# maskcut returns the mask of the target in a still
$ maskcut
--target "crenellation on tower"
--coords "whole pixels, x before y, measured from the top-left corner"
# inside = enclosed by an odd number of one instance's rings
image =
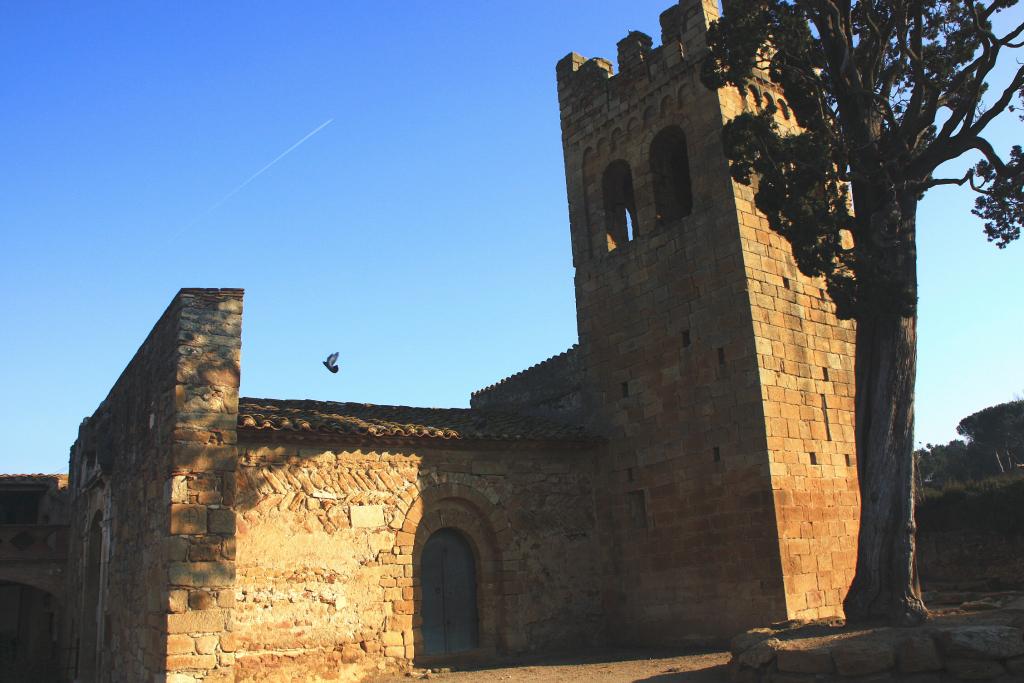
[[[649,64],[653,43],[653,39],[645,33],[637,31],[630,31],[627,36],[617,43],[617,58],[620,75],[635,76]]]

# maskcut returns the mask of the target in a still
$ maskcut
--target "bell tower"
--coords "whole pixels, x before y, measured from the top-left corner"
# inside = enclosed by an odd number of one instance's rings
[[[643,33],[631,32],[618,43],[618,73],[609,60],[569,54],[556,65],[568,196],[585,411],[591,429],[609,439],[601,467],[605,490],[598,503],[609,556],[608,605],[611,623],[622,623],[621,639],[670,642],[696,634],[730,635],[750,625],[838,614],[854,570],[858,511],[853,424],[853,327],[836,319],[821,283],[798,273],[788,243],[772,232],[753,205],[752,189],[732,182],[722,149],[721,126],[732,116],[776,98],[780,125],[797,130],[776,88],[765,78],[754,79],[749,92],[707,90],[699,80],[707,26],[717,18],[717,0],[683,0],[661,14],[661,46]]]

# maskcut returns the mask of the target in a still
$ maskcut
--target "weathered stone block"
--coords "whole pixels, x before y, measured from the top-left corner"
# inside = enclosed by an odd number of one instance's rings
[[[206,636],[201,636],[195,639],[195,645],[196,651],[200,654],[213,654],[216,650],[218,644],[220,640],[220,636],[211,635]]]
[[[170,590],[168,594],[168,608],[171,613],[178,613],[185,612],[188,608],[188,591],[176,589],[174,590]]]
[[[209,533],[213,533],[231,535],[235,533],[236,525],[236,516],[234,510],[230,509],[218,508],[220,509],[210,509],[208,512],[208,525]]]
[[[207,508],[201,505],[179,504],[171,504],[170,533],[175,534],[194,535],[205,534],[207,530]]]
[[[895,661],[895,656],[892,644],[882,641],[857,641],[837,644],[832,650],[832,657],[839,673],[845,676],[861,676],[886,671],[894,667]]]
[[[777,638],[771,638],[759,642],[745,651],[736,658],[737,664],[742,667],[759,668],[767,665],[775,659],[782,644]]]
[[[911,637],[898,643],[896,647],[896,658],[898,670],[903,673],[935,671],[942,669],[942,661],[934,641],[930,636],[922,634]]]
[[[167,637],[167,654],[171,655],[182,654],[191,654],[195,652],[195,642],[191,636],[185,635],[172,634]]]
[[[994,660],[978,659],[956,658],[946,658],[945,668],[957,678],[963,680],[983,680],[996,678],[1006,672],[1005,667],[999,662]]]
[[[777,665],[779,670],[784,672],[817,674],[818,673],[831,673],[835,669],[830,652],[826,649],[804,649],[792,648],[790,649],[780,649],[777,654]]]
[[[965,626],[939,631],[938,639],[944,653],[952,657],[987,659],[1004,659],[1024,655],[1024,633],[1021,629],[1007,626]]]
[[[353,505],[350,508],[351,527],[356,528],[366,528],[381,527],[385,525],[385,519],[383,506],[377,505]]]
[[[234,579],[234,564],[215,562],[175,562],[169,564],[168,571],[169,581],[173,586],[210,587],[230,586]]]
[[[176,445],[172,451],[172,467],[180,472],[215,471],[234,471],[237,458],[237,448],[233,446],[214,446]]]
[[[191,670],[203,670],[213,668],[217,666],[217,660],[215,655],[167,655],[166,664],[168,671]]]
[[[225,628],[228,612],[221,609],[214,610],[190,611],[179,614],[171,614],[167,616],[167,629],[169,634],[192,633],[210,633],[221,632]]]
[[[239,637],[237,633],[233,632],[226,632],[221,635],[220,640],[220,646],[222,651],[227,652],[235,652],[239,646]]]
[[[202,610],[213,609],[215,601],[212,595],[206,591],[199,590],[190,592],[188,599],[189,608],[193,610]]]

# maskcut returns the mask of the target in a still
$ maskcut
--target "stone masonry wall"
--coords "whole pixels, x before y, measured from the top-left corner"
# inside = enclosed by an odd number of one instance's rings
[[[609,435],[609,456],[603,470],[609,491],[608,514],[602,519],[616,563],[609,598],[621,628],[611,635],[625,641],[674,642],[690,637],[727,636],[750,625],[784,619],[787,615],[770,483],[755,343],[730,179],[720,147],[721,112],[716,97],[698,81],[705,7],[690,1],[662,15],[663,47],[653,49],[635,33],[620,44],[620,73],[610,78],[611,62],[571,55],[558,64],[560,102],[576,274],[577,314],[592,429]],[[657,219],[649,151],[656,136],[670,126],[680,126],[686,138],[693,202],[691,215],[667,223]],[[602,170],[617,159],[631,166],[636,208],[633,239],[610,250],[606,246],[601,185]]]
[[[268,441],[243,433],[238,481],[237,600],[234,616],[238,681],[347,681],[367,672],[405,667],[421,643],[419,607],[419,552],[432,530],[455,527],[468,538],[477,556],[480,645],[483,652],[528,650],[592,643],[602,639],[602,620],[595,530],[592,452],[543,445],[523,446],[377,443],[295,444]]]
[[[855,572],[859,506],[854,425],[854,381],[855,323],[837,320],[823,281],[800,274],[787,241],[769,228],[766,218],[754,208],[754,188],[733,183],[734,196],[753,325],[775,505],[789,618],[806,619],[842,615],[842,602]],[[776,87],[763,80],[742,96],[734,87],[718,91],[724,121],[744,111],[761,109],[769,97],[781,104],[775,118],[783,130],[797,130]]]
[[[472,394],[471,407],[485,410],[492,409],[537,416],[572,424],[581,424],[584,420],[581,390],[582,374],[578,346],[574,346],[566,351]]]
[[[850,573],[856,529],[856,482],[852,451],[852,328],[836,322],[816,283],[798,274],[788,249],[751,206],[751,189],[732,183],[721,147],[722,123],[747,105],[736,91],[710,92],[698,81],[707,23],[717,17],[717,3],[684,0],[662,14],[662,47],[636,31],[619,43],[619,72],[613,75],[611,61],[570,54],[557,67],[576,282],[578,324],[589,427],[609,437],[609,456],[602,467],[611,496],[603,525],[618,559],[609,595],[629,638],[675,640],[692,635],[725,635],[748,626],[798,616],[836,614]],[[659,173],[652,164],[652,143],[674,126],[685,135],[693,211],[681,218],[663,219],[656,201]],[[604,171],[622,161],[630,167],[634,205],[632,240],[608,239]]]
[[[136,681],[165,680],[176,683],[232,680],[230,655],[220,641],[230,622],[233,544],[233,499],[242,290],[182,289],[174,299],[93,416],[84,421],[71,455],[72,531],[68,594],[75,597],[69,624],[78,647],[78,671],[88,673],[82,680]],[[97,596],[98,610],[93,612],[87,596]],[[102,535],[90,533],[97,523]]]

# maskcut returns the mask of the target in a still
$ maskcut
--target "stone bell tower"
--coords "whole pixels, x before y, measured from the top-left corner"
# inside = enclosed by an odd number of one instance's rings
[[[683,0],[661,14],[661,47],[644,33],[630,32],[618,45],[618,73],[608,60],[570,54],[558,62],[557,73],[570,219],[585,409],[591,429],[609,438],[601,469],[607,491],[598,500],[609,553],[608,608],[620,640],[673,641],[691,635],[728,635],[753,624],[838,614],[855,565],[858,508],[853,425],[853,326],[837,320],[822,283],[798,273],[788,245],[753,207],[753,191],[731,181],[720,138],[724,121],[775,98],[780,126],[796,129],[786,105],[771,82],[756,78],[747,92],[706,90],[699,78],[707,27],[718,15],[716,0]]]

